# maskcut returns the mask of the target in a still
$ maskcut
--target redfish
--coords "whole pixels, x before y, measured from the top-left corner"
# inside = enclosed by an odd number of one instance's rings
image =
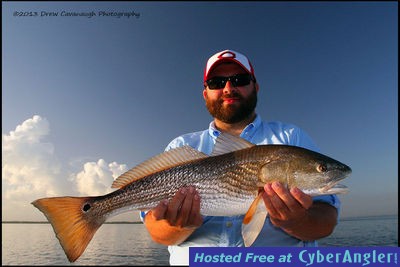
[[[241,138],[222,133],[217,139],[212,155],[207,155],[189,146],[184,146],[159,154],[124,173],[113,182],[112,187],[118,189],[108,194],[99,196],[73,197],[69,196],[44,198],[36,200],[31,203],[42,212],[51,224],[69,261],[74,262],[81,256],[97,230],[108,218],[130,210],[139,210],[144,211],[152,209],[162,200],[172,198],[179,188],[191,186],[195,187],[201,198],[200,211],[203,216],[226,216],[243,215],[242,234],[246,246],[251,246],[261,230],[267,214],[261,195],[265,184],[277,180],[289,188],[296,187],[311,195],[337,194],[347,192],[347,187],[337,184],[351,173],[350,167],[325,155],[300,147],[285,145],[255,145]]]

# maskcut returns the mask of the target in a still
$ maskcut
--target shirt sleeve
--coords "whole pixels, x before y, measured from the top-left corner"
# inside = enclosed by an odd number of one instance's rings
[[[183,146],[185,143],[183,138],[182,137],[178,137],[174,139],[166,146],[165,151],[169,151],[168,150]]]
[[[325,195],[321,196],[317,196],[313,197],[313,201],[316,202],[324,202],[329,204],[336,208],[339,211],[341,204],[339,198],[335,195]]]
[[[144,218],[148,211],[141,211],[139,215],[140,215],[140,218],[143,223],[144,223]]]
[[[302,147],[320,153],[320,149],[319,148],[308,134],[308,133],[296,126],[293,126],[293,136],[292,141],[291,143],[296,146]]]

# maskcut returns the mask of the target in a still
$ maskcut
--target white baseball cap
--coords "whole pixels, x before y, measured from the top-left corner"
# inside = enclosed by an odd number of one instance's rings
[[[248,58],[242,54],[238,52],[236,52],[232,50],[225,50],[215,54],[208,59],[204,72],[204,81],[206,81],[210,72],[210,70],[218,64],[222,62],[233,62],[240,65],[242,67],[250,74],[252,74],[254,78],[255,77],[253,68]]]

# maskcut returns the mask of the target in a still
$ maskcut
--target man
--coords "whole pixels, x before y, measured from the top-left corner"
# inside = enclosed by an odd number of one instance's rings
[[[308,135],[296,126],[279,122],[263,122],[260,117],[255,111],[259,86],[256,80],[253,68],[248,58],[240,53],[230,50],[226,50],[217,53],[208,59],[204,74],[204,86],[203,95],[208,110],[214,119],[206,130],[182,135],[176,138],[167,146],[167,150],[185,145],[189,145],[206,154],[211,154],[216,139],[221,132],[226,132],[243,138],[255,144],[285,144],[299,146],[313,150],[318,150]],[[201,200],[194,187],[180,189],[170,201],[164,200],[155,208],[147,213],[141,213],[145,225],[154,241],[169,246],[170,258],[170,265],[189,265],[189,246],[244,246],[241,231],[243,216],[223,217],[203,216],[199,213]],[[341,204],[335,195],[312,197],[305,194],[295,187],[289,190],[280,183],[275,182],[264,186],[263,199],[269,215],[265,221],[263,228],[252,246],[316,246],[315,240],[329,235],[333,230],[337,222],[338,210]]]

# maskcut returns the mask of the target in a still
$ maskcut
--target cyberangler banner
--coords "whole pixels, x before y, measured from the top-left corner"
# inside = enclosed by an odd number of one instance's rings
[[[340,267],[379,266],[383,267],[392,266],[399,266],[399,247],[247,247],[190,247],[190,267],[209,267],[225,265],[226,266],[249,267],[271,266],[278,267],[294,266],[299,267]]]

